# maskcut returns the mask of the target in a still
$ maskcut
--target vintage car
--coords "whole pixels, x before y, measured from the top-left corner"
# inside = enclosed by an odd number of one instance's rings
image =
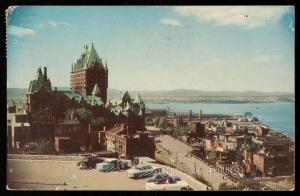
[[[159,182],[164,180],[169,177],[176,181],[180,181],[181,179],[177,176],[170,176],[170,175],[166,173],[162,173],[163,172],[159,173],[156,173],[146,181],[149,182],[156,182],[160,183]]]
[[[77,167],[78,166],[81,168],[90,169],[95,168],[97,163],[100,163],[104,161],[104,159],[100,157],[94,156],[87,156],[77,163]]]
[[[146,183],[145,188],[147,190],[151,190],[155,191],[162,190],[179,191],[184,191],[191,190],[190,186],[184,181],[177,181],[170,177],[167,177],[165,181],[149,182]]]
[[[127,169],[128,167],[128,161],[123,160],[119,160],[115,158],[110,158],[112,159],[105,159],[103,162],[96,164],[96,169],[101,171],[106,172],[117,170],[118,168],[122,170],[123,169]]]
[[[158,173],[162,171],[162,168],[152,166],[149,164],[141,164],[137,165],[128,170],[127,171],[126,173],[129,178],[143,178],[153,176],[154,173]]]

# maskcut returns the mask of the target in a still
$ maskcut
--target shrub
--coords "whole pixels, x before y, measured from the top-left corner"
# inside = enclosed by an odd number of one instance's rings
[[[37,153],[40,154],[51,154],[55,153],[55,149],[53,144],[54,143],[50,141],[52,140],[46,139],[41,139],[35,143],[37,143]]]
[[[227,184],[225,181],[223,184],[222,182],[219,186],[219,190],[243,190],[247,187],[243,184],[233,185],[227,185]]]

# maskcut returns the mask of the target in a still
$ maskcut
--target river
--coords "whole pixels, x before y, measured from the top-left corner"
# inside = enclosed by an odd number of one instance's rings
[[[235,114],[237,113],[242,114],[245,112],[250,112],[256,116],[260,121],[260,122],[269,126],[275,131],[287,133],[291,139],[295,140],[295,103],[264,103],[230,104],[223,104],[225,103],[217,104],[193,103],[177,103],[174,102],[170,103],[146,103],[146,106],[151,109],[167,109],[168,106],[171,112],[188,112],[191,110],[196,113],[199,113],[201,109],[203,114]]]

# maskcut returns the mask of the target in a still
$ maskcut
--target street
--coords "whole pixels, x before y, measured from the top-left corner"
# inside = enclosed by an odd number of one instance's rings
[[[178,169],[188,174],[195,174],[195,173],[203,178],[208,182],[210,183],[214,190],[218,189],[220,184],[225,182],[228,184],[233,184],[233,182],[224,175],[220,173],[215,171],[215,169],[214,169],[202,161],[199,160],[194,157],[187,156],[185,155],[193,149],[193,148],[183,143],[168,135],[164,135],[159,138],[161,142],[157,144],[161,146],[170,152],[170,158],[176,162],[177,162]]]

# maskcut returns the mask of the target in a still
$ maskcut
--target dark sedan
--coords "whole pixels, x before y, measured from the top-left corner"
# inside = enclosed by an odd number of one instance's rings
[[[86,157],[82,159],[84,160],[79,161],[77,164],[77,166],[80,166],[82,168],[94,169],[95,168],[97,163],[100,163],[104,161],[104,159],[103,158],[90,156],[91,157]]]
[[[157,173],[155,174],[146,181],[149,182],[158,182],[163,181],[168,178],[173,180],[174,181],[179,181],[181,180],[180,177],[176,176],[170,176],[166,173]]]

